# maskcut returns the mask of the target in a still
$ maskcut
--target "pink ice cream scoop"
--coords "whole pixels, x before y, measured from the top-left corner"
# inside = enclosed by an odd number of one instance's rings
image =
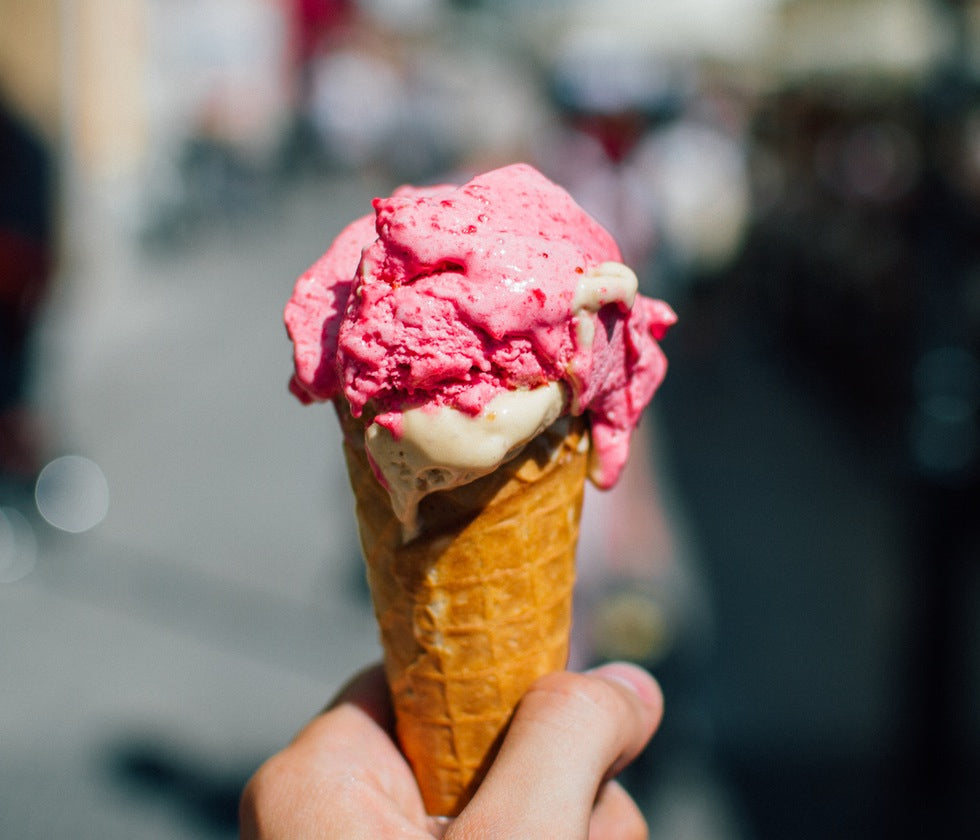
[[[364,415],[397,441],[404,435],[406,414],[449,409],[470,419],[493,414],[501,395],[535,394],[547,385],[560,402],[559,413],[589,414],[593,449],[591,477],[600,488],[612,486],[626,460],[631,432],[664,376],[667,364],[658,342],[677,318],[667,304],[636,293],[636,275],[620,264],[621,254],[611,235],[577,205],[567,192],[526,164],[515,164],[480,175],[461,187],[401,188],[389,198],[374,199],[374,215],[363,216],[343,230],[328,250],[298,281],[284,314],[296,354],[291,389],[304,402],[345,397],[355,418]]]

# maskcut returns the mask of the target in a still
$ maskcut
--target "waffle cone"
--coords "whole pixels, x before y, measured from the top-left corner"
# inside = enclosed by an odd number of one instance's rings
[[[413,768],[429,815],[454,816],[466,804],[494,755],[503,732],[520,698],[540,675],[565,668],[568,654],[575,553],[587,461],[587,438],[581,420],[562,419],[531,442],[518,457],[470,484],[425,496],[419,508],[420,534],[406,543],[386,491],[374,476],[363,449],[363,427],[341,408],[348,471],[355,497],[362,546],[379,629],[401,747]]]

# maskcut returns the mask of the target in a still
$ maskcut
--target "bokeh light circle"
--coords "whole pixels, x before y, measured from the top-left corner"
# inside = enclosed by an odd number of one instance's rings
[[[35,499],[38,510],[42,517],[55,528],[72,533],[81,533],[98,525],[107,515],[109,507],[109,488],[105,475],[99,466],[88,458],[76,455],[68,455],[53,460],[43,468],[37,479],[35,490]]]
[[[25,577],[34,569],[37,557],[37,542],[32,527],[26,518],[15,508],[0,507],[0,583],[12,583]]]

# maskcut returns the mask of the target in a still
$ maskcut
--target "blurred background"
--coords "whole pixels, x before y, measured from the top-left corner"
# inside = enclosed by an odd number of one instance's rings
[[[371,200],[403,182],[458,181],[490,167],[525,159],[564,185],[618,237],[646,292],[671,302],[681,319],[664,343],[672,368],[642,426],[628,473],[616,491],[586,498],[575,631],[575,664],[622,656],[651,666],[668,696],[664,728],[624,779],[648,815],[653,837],[708,840],[977,836],[980,754],[980,3],[973,0],[115,0],[0,0],[0,836],[22,838],[234,838],[240,786],[361,665],[378,657],[334,421],[325,407],[302,408],[286,391],[292,356],[280,319],[294,280]]]

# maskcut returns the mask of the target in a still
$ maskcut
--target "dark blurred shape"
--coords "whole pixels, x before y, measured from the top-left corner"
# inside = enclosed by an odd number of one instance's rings
[[[692,93],[691,68],[664,59],[646,50],[628,50],[619,43],[608,49],[592,44],[584,44],[573,39],[559,52],[549,78],[551,100],[567,122],[599,141],[606,155],[614,162],[622,162],[647,132],[659,125],[679,116]]]
[[[288,0],[291,43],[290,56],[301,74],[305,72],[309,62],[320,49],[325,39],[337,28],[349,22],[356,4],[349,0]]]
[[[980,90],[964,74],[940,72],[926,82],[841,73],[790,81],[764,98],[751,127],[755,214],[737,263],[677,302],[681,318],[668,350],[673,368],[661,395],[677,476],[701,535],[717,612],[719,647],[713,703],[721,755],[760,838],[975,836],[977,824],[974,795],[980,780],[980,748],[976,735],[976,665],[970,628],[977,602],[977,564],[980,553],[980,473],[976,442],[980,401],[980,308],[977,303],[980,256],[980,199],[976,129]]]
[[[352,24],[355,17],[355,4],[349,0],[290,0],[286,5],[289,37],[288,50],[290,95],[295,101],[281,152],[284,175],[301,175],[311,168],[316,169],[324,165],[324,155],[316,129],[310,118],[309,107],[313,95],[315,68],[318,56],[337,31]]]
[[[0,473],[27,479],[40,467],[37,434],[27,403],[29,341],[49,279],[52,262],[53,181],[50,156],[44,140],[0,98]]]
[[[980,362],[968,349],[955,347],[937,347],[928,351],[917,361],[913,374],[914,409],[910,430],[910,443],[912,459],[918,471],[928,480],[944,484],[965,480],[975,472],[980,443],[978,439],[978,408],[980,404]]]
[[[173,743],[172,739],[145,735],[135,735],[110,746],[105,757],[107,771],[120,787],[131,795],[159,805],[215,838],[237,836],[239,799],[245,783],[259,765],[261,759],[243,766],[234,766],[197,755]]]
[[[847,81],[812,82],[782,90],[768,101],[756,121],[754,142],[761,206],[744,252],[743,275],[755,308],[751,316],[771,333],[780,350],[805,364],[826,383],[829,398],[847,407],[869,432],[900,417],[917,326],[919,285],[914,230],[918,214],[923,145],[916,93],[893,85]]]
[[[914,815],[942,835],[976,834],[980,827],[974,796],[980,787],[980,744],[976,733],[978,700],[969,690],[978,665],[969,630],[978,602],[976,583],[980,552],[980,458],[977,451],[980,432],[980,206],[980,150],[976,128],[980,113],[980,82],[970,70],[966,42],[924,91],[922,108],[926,155],[918,231],[921,298],[914,362],[909,372],[905,448],[909,468],[908,519],[910,530],[909,579],[915,595],[909,601],[907,630],[909,655],[906,717],[910,733],[901,794]],[[966,4],[948,3],[961,25],[965,23]],[[911,835],[906,821],[899,829]]]

